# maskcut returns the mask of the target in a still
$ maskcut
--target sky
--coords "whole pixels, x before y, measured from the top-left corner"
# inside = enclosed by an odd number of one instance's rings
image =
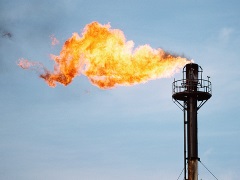
[[[44,0],[40,1],[32,0],[0,0],[0,99],[0,179],[11,180],[121,180],[144,180],[177,179],[183,168],[183,113],[172,101],[172,83],[174,79],[182,79],[181,71],[169,78],[153,80],[146,83],[127,87],[122,86],[107,90],[103,90],[91,84],[85,76],[77,76],[69,86],[63,86],[59,84],[54,88],[49,87],[34,71],[25,71],[17,66],[17,61],[22,58],[40,62],[46,65],[49,69],[53,69],[53,64],[48,55],[54,54],[58,55],[64,42],[75,32],[81,33],[85,26],[94,21],[104,24],[110,23],[113,29],[122,29],[127,39],[135,42],[135,47],[146,44],[192,59],[202,67],[204,77],[210,76],[213,88],[212,97],[198,112],[198,126],[199,156],[203,164],[220,180],[238,180],[240,176],[240,127],[239,102],[240,74],[239,70],[240,44],[240,2],[236,0],[223,1],[211,0],[171,0],[167,1],[159,0],[138,1],[134,0],[123,1],[97,0],[64,0],[54,1]],[[199,163],[199,179],[216,179]],[[52,34],[59,40],[59,45],[51,46],[51,38]]]

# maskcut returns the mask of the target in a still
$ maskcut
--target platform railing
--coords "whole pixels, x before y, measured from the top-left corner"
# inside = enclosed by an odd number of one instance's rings
[[[191,93],[196,92],[206,92],[212,94],[212,86],[210,81],[209,80],[199,79],[190,80],[184,79],[180,79],[182,80],[177,80],[173,82],[172,87],[172,93],[174,94],[176,93],[187,92]]]

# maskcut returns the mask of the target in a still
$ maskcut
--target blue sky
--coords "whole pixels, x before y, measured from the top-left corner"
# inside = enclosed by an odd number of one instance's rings
[[[64,42],[75,32],[81,32],[85,25],[97,20],[101,24],[111,23],[112,28],[121,29],[125,34],[127,40],[133,40],[136,46],[149,44],[154,48],[159,48],[194,59],[203,69],[205,78],[209,74],[213,85],[213,96],[200,110],[198,114],[199,132],[199,156],[204,164],[220,179],[237,180],[240,176],[239,168],[240,148],[239,94],[240,80],[239,66],[240,48],[240,4],[237,0],[223,1],[211,0],[143,1],[130,0],[126,1],[92,0],[86,1],[68,0],[50,1],[0,0],[0,51],[1,55],[0,64],[0,179],[15,180],[65,180],[69,179],[94,180],[130,180],[135,179],[142,180],[177,179],[183,167],[183,114],[171,100],[173,78],[181,79],[181,72],[168,79],[160,79],[129,87],[120,87],[110,90],[102,90],[90,84],[87,78],[83,76],[76,77],[71,85],[66,87],[59,85],[55,88],[50,88],[32,71],[24,71],[16,65],[17,59],[22,58],[43,62],[49,69],[53,68],[52,63],[49,59],[49,53],[58,55]],[[203,166],[199,165],[199,179],[214,179]],[[52,47],[50,37],[53,33],[60,42],[58,46]]]

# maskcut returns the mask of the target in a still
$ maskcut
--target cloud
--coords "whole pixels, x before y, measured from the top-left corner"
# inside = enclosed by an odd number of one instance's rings
[[[208,155],[212,154],[213,149],[211,148],[210,148],[206,150],[203,155],[205,157],[210,156]]]
[[[12,33],[5,31],[3,32],[2,33],[2,37],[5,38],[10,38],[14,35]]]
[[[221,29],[219,33],[219,40],[224,43],[227,43],[234,32],[234,29],[233,28],[225,27]]]

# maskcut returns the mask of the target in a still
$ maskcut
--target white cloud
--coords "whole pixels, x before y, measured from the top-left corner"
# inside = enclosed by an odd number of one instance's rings
[[[229,41],[230,37],[234,32],[234,29],[229,27],[225,27],[221,29],[219,33],[219,40],[224,43],[227,43]]]
[[[210,148],[206,150],[203,155],[205,157],[209,156],[212,152],[213,150],[214,149]]]

